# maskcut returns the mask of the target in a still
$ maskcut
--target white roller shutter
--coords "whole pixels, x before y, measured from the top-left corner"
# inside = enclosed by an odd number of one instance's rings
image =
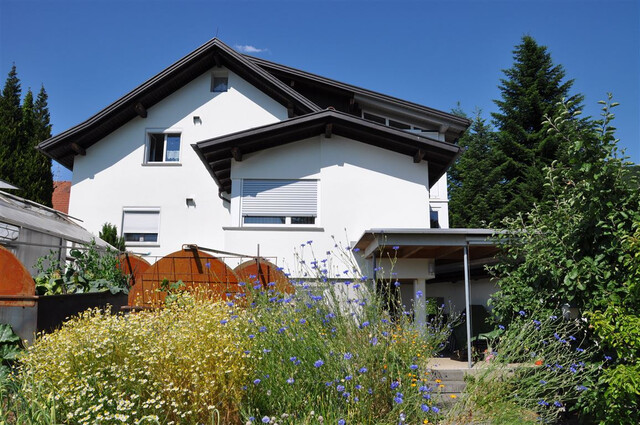
[[[313,217],[317,216],[317,180],[259,180],[247,179],[243,181],[242,200],[242,216],[258,216]]]
[[[125,234],[129,233],[138,234],[155,234],[159,233],[159,211],[130,211],[124,211],[123,218],[122,233]]]

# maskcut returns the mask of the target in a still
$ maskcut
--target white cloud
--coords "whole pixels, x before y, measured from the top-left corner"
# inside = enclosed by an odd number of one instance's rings
[[[256,53],[265,52],[269,50],[265,48],[257,48],[251,45],[235,45],[236,50],[237,50],[243,53]]]

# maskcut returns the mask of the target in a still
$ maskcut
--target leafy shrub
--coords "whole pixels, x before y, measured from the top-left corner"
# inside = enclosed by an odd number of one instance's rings
[[[70,424],[98,423],[107,424],[141,424],[145,423],[182,424],[210,423],[216,414],[222,413],[222,423],[237,422],[241,385],[248,373],[244,363],[246,343],[235,335],[244,333],[244,313],[238,310],[233,317],[224,303],[201,299],[185,294],[163,309],[126,315],[110,315],[97,310],[87,311],[65,323],[62,329],[52,334],[42,335],[20,360],[20,368],[15,380],[18,389],[7,397],[13,405],[13,414],[38,407],[40,412],[55,410],[58,420]],[[22,423],[41,423],[32,417],[22,417]],[[223,328],[219,323],[229,321]]]
[[[114,294],[121,293],[128,293],[128,277],[124,275],[119,267],[119,260],[118,253],[108,248],[101,252],[93,240],[84,251],[77,249],[71,249],[70,256],[74,259],[68,263],[60,262],[57,258],[57,254],[53,252],[47,256],[39,258],[36,267],[39,273],[35,279],[37,293],[41,295],[52,295],[70,293],[77,293],[109,291]]]
[[[124,237],[118,235],[117,227],[109,222],[103,224],[102,230],[99,233],[99,237],[103,240],[108,243],[119,251],[125,251],[125,242]]]

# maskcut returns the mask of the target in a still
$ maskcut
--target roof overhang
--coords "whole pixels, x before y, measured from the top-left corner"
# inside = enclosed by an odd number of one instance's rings
[[[224,66],[264,92],[281,104],[288,108],[290,116],[299,115],[320,110],[318,106],[242,55],[220,41],[214,38],[139,86],[85,121],[67,130],[40,143],[38,149],[67,168],[72,170],[75,155],[83,155],[89,147],[137,116],[146,117],[147,110],[191,81],[214,67]]]
[[[222,192],[231,193],[231,167],[232,159],[241,160],[243,155],[302,140],[322,134],[329,138],[334,134],[392,151],[411,157],[417,163],[424,161],[429,162],[429,180],[431,186],[439,179],[462,152],[462,148],[454,144],[385,126],[344,113],[328,109],[272,124],[198,142],[192,146],[206,166]]]
[[[476,275],[483,275],[485,265],[495,262],[495,257],[499,250],[498,244],[495,237],[503,231],[491,229],[472,229],[463,228],[459,229],[372,229],[365,231],[352,248],[361,251],[365,258],[427,259],[435,259],[435,266],[436,278],[428,282],[461,280],[463,276],[461,273],[464,248],[468,248],[471,269],[475,269]]]
[[[290,85],[297,87],[296,83],[301,81],[315,87],[319,90],[350,98],[363,106],[370,106],[387,112],[410,116],[415,120],[428,123],[446,136],[446,141],[453,141],[461,136],[471,123],[469,119],[453,114],[366,89],[353,85],[334,80],[318,75],[248,55],[244,56]]]

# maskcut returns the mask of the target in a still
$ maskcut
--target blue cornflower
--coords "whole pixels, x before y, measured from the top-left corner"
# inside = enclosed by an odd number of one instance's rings
[[[339,392],[343,392],[345,390],[345,386],[343,385],[338,385],[336,388],[337,391]]]
[[[251,339],[255,338],[255,335],[254,334],[250,334],[247,336]]]
[[[437,413],[441,410],[438,407],[434,406],[432,406],[431,409],[434,413]]]
[[[500,328],[498,329],[505,330],[505,326],[501,324],[497,326]]]
[[[422,297],[423,293],[422,291],[418,290],[416,293],[416,298],[418,298],[418,299]]]
[[[362,385],[359,384],[355,386],[356,391],[357,390],[361,390],[363,388]]]
[[[401,285],[399,281],[395,281],[394,284],[395,287],[399,287]]]
[[[422,385],[424,386],[420,386],[419,389],[420,392],[425,392],[429,391],[429,387]]]
[[[561,402],[557,401],[554,401],[554,406],[559,407],[559,408],[563,406]]]
[[[393,246],[392,249],[394,250],[398,250],[399,248],[399,246],[395,245],[397,246]]]
[[[520,310],[519,313],[520,316],[525,316],[526,314],[526,312],[522,310]]]
[[[300,319],[299,322],[301,324],[305,324],[306,322],[306,320],[304,319]]]
[[[256,379],[252,382],[256,385],[257,385],[262,381],[258,378]]]
[[[289,384],[293,384],[295,382],[294,378],[290,377],[291,378],[288,378],[286,382]]]
[[[584,391],[588,390],[588,387],[587,387],[583,385],[580,385],[575,388],[580,391]]]
[[[345,391],[342,395],[343,397],[348,398],[350,395],[350,393]]]
[[[262,423],[268,423],[270,422],[270,418],[267,416],[266,416],[262,418]]]
[[[393,381],[390,386],[391,389],[395,389],[399,386],[399,382],[397,381]]]
[[[349,360],[353,357],[351,353],[350,352],[346,352],[343,357],[344,357],[345,360]]]
[[[576,347],[576,351],[579,352],[584,352],[584,349],[578,347],[577,349]]]
[[[543,406],[547,406],[550,404],[548,403],[544,400],[539,400],[538,403],[539,405]]]
[[[422,411],[425,412],[429,412],[429,410],[430,410],[428,405],[424,404],[422,404],[421,407]]]
[[[338,425],[346,425],[346,421],[344,419],[340,419],[338,422]]]
[[[378,341],[379,340],[375,337],[374,337],[369,341],[371,345],[377,345]]]
[[[352,380],[353,379],[352,375],[347,375],[346,377],[345,375],[345,380],[348,381]]]
[[[264,326],[262,326],[259,328],[259,332],[266,332],[267,328]]]
[[[220,324],[224,325],[224,324],[228,323],[228,320],[226,319],[222,319],[221,321],[220,319]]]
[[[540,384],[545,385],[547,382],[544,380],[540,380],[540,382],[539,380]]]
[[[368,321],[364,321],[366,322],[363,322],[361,326],[362,328],[366,327],[370,325],[370,322]]]
[[[414,370],[418,369],[418,365],[412,364],[411,366],[410,364],[410,369]]]
[[[369,370],[367,368],[363,366],[363,368],[362,366],[359,370],[358,369],[359,373],[363,374],[361,373],[365,373]]]
[[[400,404],[404,401],[403,400],[401,397],[397,396],[395,397],[394,398],[394,402],[398,404]]]
[[[604,357],[605,361],[608,361],[612,359],[612,358],[611,356],[605,355]]]
[[[314,366],[317,368],[321,367],[324,363],[324,361],[319,359],[315,363],[314,361]]]

